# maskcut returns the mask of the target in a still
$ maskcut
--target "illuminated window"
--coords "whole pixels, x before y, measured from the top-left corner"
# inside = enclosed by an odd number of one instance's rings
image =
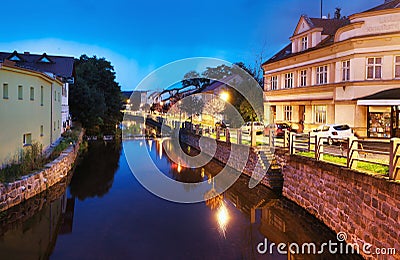
[[[378,57],[367,58],[367,79],[380,79],[382,75],[382,58]]]

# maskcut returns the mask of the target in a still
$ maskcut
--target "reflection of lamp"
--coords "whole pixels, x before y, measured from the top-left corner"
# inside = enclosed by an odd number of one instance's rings
[[[222,202],[216,213],[216,216],[220,231],[224,236],[225,238],[225,236],[227,225],[229,221],[229,212],[223,200]]]

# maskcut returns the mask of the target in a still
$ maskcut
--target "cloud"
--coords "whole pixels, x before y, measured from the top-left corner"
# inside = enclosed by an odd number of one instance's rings
[[[116,74],[116,79],[120,84],[123,89],[134,89],[139,82],[150,72],[155,68],[151,65],[140,67],[138,62],[135,59],[129,58],[121,54],[106,48],[95,45],[85,44],[76,42],[50,38],[43,39],[35,39],[11,42],[0,42],[0,50],[2,51],[11,52],[15,50],[19,52],[30,51],[28,52],[40,54],[45,52],[50,55],[73,56],[78,58],[83,54],[90,56],[96,55],[98,57],[103,57],[110,61],[114,67]]]

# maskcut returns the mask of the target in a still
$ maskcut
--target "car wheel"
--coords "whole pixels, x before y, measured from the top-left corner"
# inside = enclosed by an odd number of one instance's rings
[[[332,138],[328,137],[328,143],[329,145],[333,145],[333,143],[334,143]]]

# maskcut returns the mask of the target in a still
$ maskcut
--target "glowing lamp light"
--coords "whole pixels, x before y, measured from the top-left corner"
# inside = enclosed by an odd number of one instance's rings
[[[177,169],[178,173],[180,173],[182,169],[181,165],[179,162],[178,165]]]
[[[223,92],[220,94],[220,98],[226,102],[226,100],[227,102],[229,98],[229,94],[227,92]]]
[[[228,210],[224,202],[222,200],[222,202],[216,213],[216,216],[220,232],[222,233],[225,238],[225,235],[227,227],[229,220],[230,219]]]

